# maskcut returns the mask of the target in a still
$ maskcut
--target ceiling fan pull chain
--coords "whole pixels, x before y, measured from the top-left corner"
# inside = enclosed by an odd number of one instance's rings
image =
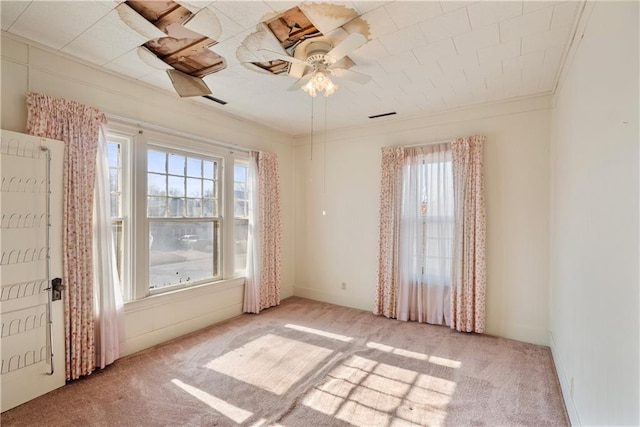
[[[314,125],[314,102],[313,104],[314,97],[311,97],[311,134],[310,139],[311,137],[310,144],[310,159],[312,162],[313,158],[313,145]]]

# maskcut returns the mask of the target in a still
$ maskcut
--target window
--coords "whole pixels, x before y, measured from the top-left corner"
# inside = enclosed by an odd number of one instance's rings
[[[234,271],[238,273],[246,271],[247,251],[249,203],[248,194],[248,179],[247,181],[248,166],[245,164],[236,163],[234,167],[234,240],[235,247],[234,254]]]
[[[193,282],[220,278],[220,231],[221,225],[219,191],[219,174],[221,159],[210,157],[197,157],[155,148],[147,150],[147,207],[149,254],[149,288],[153,289]]]
[[[125,125],[110,124],[107,140],[110,171],[113,235],[118,257],[118,271],[122,280],[124,301],[143,298],[150,295],[195,285],[212,283],[244,274],[248,231],[248,204],[246,155],[233,153],[208,143],[151,131],[140,132]]]

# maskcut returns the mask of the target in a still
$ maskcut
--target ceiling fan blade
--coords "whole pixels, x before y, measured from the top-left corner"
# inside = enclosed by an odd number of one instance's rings
[[[335,75],[336,77],[356,82],[361,84],[365,84],[371,80],[370,76],[365,74],[341,68],[334,68],[336,69],[331,69],[331,73]]]
[[[266,49],[257,49],[266,61],[276,60],[276,59],[292,63],[301,63],[307,65],[306,62],[294,57],[277,52]]]
[[[286,90],[291,91],[295,91],[299,89],[307,83],[311,78],[313,74],[311,73],[310,73],[305,75],[299,79]]]
[[[341,59],[352,51],[358,48],[363,45],[367,42],[367,38],[363,35],[359,33],[352,33],[325,55],[325,57],[329,63],[334,63]]]

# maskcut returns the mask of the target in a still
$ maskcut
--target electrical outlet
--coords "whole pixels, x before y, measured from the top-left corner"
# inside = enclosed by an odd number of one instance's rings
[[[341,288],[342,290],[346,290],[347,285],[346,282],[342,282],[341,284]]]

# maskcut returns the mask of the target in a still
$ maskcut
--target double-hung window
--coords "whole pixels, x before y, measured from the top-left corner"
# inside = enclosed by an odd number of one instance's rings
[[[117,263],[125,301],[140,299],[150,295],[186,287],[213,283],[241,276],[245,273],[248,229],[248,195],[246,154],[236,152],[193,138],[173,136],[156,131],[139,131],[125,125],[111,124],[107,137],[111,184],[112,216],[113,237],[118,257]]]
[[[147,149],[147,215],[149,248],[148,269],[148,281],[150,290],[177,285],[215,280],[221,278],[220,259],[220,237],[221,223],[219,190],[221,159],[215,157],[201,156],[166,149],[154,148]]]

